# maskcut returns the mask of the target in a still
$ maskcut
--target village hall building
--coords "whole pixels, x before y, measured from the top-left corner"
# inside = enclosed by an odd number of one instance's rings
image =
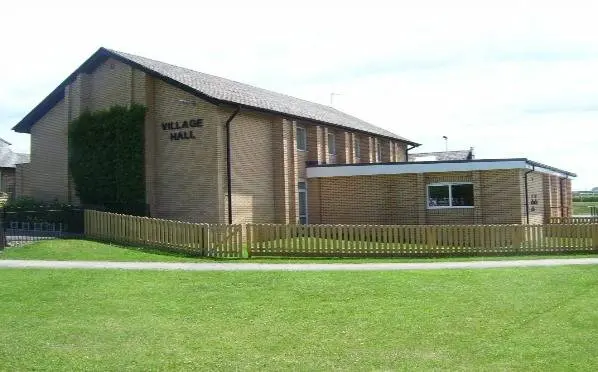
[[[145,105],[144,145],[146,201],[152,217],[206,223],[410,224],[446,224],[545,223],[550,216],[569,216],[571,212],[571,181],[572,173],[522,158],[513,159],[409,160],[410,151],[419,144],[333,108],[218,77],[138,56],[100,48],[14,127],[14,131],[31,134],[31,163],[16,165],[17,194],[45,200],[52,199],[77,204],[78,200],[68,166],[68,124],[85,111],[104,110],[116,105]]]

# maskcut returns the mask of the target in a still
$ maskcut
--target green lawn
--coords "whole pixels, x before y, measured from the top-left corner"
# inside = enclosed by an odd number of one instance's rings
[[[596,257],[596,255],[588,254],[566,255],[507,256],[499,257],[483,256],[461,257],[429,258],[290,258],[253,258],[249,259],[229,258],[212,258],[190,257],[179,254],[166,252],[139,247],[116,245],[84,240],[45,240],[21,246],[8,248],[0,252],[0,259],[67,260],[128,261],[192,262],[255,262],[278,263],[306,263],[310,262],[325,263],[404,262],[456,261],[481,260],[529,259],[563,257]]]
[[[2,370],[140,370],[476,370],[598,370],[598,267],[570,267],[547,268],[384,272],[172,272],[157,271],[0,269],[0,358]]]
[[[590,211],[588,207],[590,206],[594,206],[598,207],[598,202],[573,202],[573,215],[590,215]]]

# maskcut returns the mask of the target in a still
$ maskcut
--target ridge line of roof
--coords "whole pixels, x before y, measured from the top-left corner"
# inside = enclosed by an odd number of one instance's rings
[[[416,146],[422,145],[411,141],[390,131],[370,123],[330,106],[262,88],[249,84],[201,72],[164,62],[111,49],[101,47],[85,61],[32,110],[11,129],[17,132],[30,133],[31,127],[36,123],[64,97],[64,88],[75,79],[79,73],[91,71],[100,63],[106,59],[112,57],[124,63],[129,64],[199,97],[215,104],[223,103],[241,106],[258,111],[274,113],[302,120],[311,121],[364,133],[371,134]],[[175,69],[179,69],[188,74],[197,74],[235,84],[270,95],[278,96],[298,101],[306,105],[313,105],[317,113],[318,107],[324,113],[328,112],[333,115],[338,114],[340,118],[333,118],[333,121],[326,121],[325,113],[320,121],[317,114],[305,116],[300,112],[293,113],[293,109],[287,112],[251,104],[228,99],[224,99],[203,91],[176,77],[170,77],[159,71],[151,65],[147,66],[142,65],[144,60],[160,65],[165,65]],[[356,120],[355,124],[351,124],[351,120]],[[347,124],[342,122],[347,119]],[[139,63],[135,58],[140,59]]]

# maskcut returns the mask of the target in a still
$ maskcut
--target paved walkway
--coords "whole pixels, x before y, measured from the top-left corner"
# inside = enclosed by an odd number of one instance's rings
[[[25,260],[0,260],[0,268],[43,268],[66,269],[113,269],[136,270],[174,270],[197,271],[385,271],[408,270],[459,269],[475,269],[498,268],[525,267],[559,266],[570,265],[598,265],[598,258],[567,258],[565,259],[540,259],[518,260],[490,261],[441,262],[395,263],[299,263],[295,264],[279,263],[188,263],[144,262],[118,262],[96,261],[59,261]]]

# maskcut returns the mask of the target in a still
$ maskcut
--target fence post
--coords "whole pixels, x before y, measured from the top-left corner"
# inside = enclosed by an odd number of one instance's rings
[[[246,224],[245,226],[246,230],[246,234],[245,239],[246,243],[246,251],[249,259],[252,255],[252,225],[250,224]]]
[[[512,226],[513,231],[512,238],[512,248],[515,253],[519,253],[521,246],[523,238],[523,230],[524,226],[522,225],[516,225]]]

